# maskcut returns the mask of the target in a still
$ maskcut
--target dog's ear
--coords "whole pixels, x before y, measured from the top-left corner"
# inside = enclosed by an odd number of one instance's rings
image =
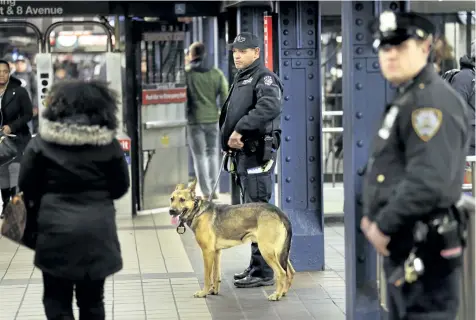
[[[186,185],[184,184],[177,184],[175,191],[176,190],[182,190],[186,189]]]
[[[197,184],[197,178],[195,177],[191,184],[190,183],[189,190],[193,193],[195,193],[195,189]]]

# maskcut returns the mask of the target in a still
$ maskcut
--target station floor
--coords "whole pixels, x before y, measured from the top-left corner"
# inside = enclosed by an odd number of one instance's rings
[[[107,280],[105,301],[107,308],[107,319],[122,320],[153,320],[158,319],[179,320],[276,320],[345,319],[344,240],[344,228],[342,224],[325,225],[325,248],[326,270],[321,272],[298,272],[288,295],[278,302],[269,302],[265,296],[273,292],[273,287],[246,289],[236,289],[233,285],[232,274],[242,271],[249,261],[250,247],[246,245],[225,250],[222,256],[222,285],[220,295],[204,298],[193,298],[193,294],[203,283],[203,268],[200,250],[189,230],[183,235],[177,235],[174,226],[170,225],[170,218],[167,212],[139,215],[135,219],[118,217],[118,231],[123,252],[124,266],[123,270]],[[16,245],[4,238],[0,238],[0,320],[28,320],[45,319],[42,304],[42,296],[41,273],[32,266],[33,254],[31,250]]]

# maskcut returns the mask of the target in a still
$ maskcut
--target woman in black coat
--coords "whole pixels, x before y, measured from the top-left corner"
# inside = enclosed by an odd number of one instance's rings
[[[37,227],[37,237],[34,264],[43,271],[44,294],[43,302],[47,319],[73,319],[72,299],[74,287],[80,312],[80,319],[94,320],[105,319],[103,298],[105,278],[122,269],[122,260],[116,225],[114,200],[124,196],[130,184],[127,164],[121,146],[115,137],[117,125],[116,95],[102,82],[67,81],[56,84],[50,91],[46,108],[40,120],[39,134],[30,141],[24,153],[19,179],[19,187],[26,198],[38,204]]]
[[[10,163],[6,164],[0,163],[0,189],[3,206],[4,208],[16,191],[21,158],[25,147],[31,138],[30,130],[27,123],[32,119],[33,113],[32,103],[28,93],[25,88],[21,86],[21,81],[10,75],[10,66],[7,61],[0,60],[0,128],[3,133],[14,135],[12,138],[16,143],[17,149],[17,157]],[[0,213],[0,219],[4,214]]]

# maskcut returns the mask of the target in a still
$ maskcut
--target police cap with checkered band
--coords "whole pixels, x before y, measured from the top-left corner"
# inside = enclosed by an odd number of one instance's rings
[[[241,50],[251,48],[256,48],[260,46],[259,38],[255,35],[251,33],[245,32],[238,34],[235,38],[233,43],[229,44],[228,43],[228,48],[231,50],[236,48],[237,49]]]
[[[413,12],[399,12],[385,11],[374,21],[372,23],[370,27],[374,40],[374,47],[379,48],[390,45],[398,45],[411,38],[423,40],[435,33],[435,25],[430,21],[424,17]]]

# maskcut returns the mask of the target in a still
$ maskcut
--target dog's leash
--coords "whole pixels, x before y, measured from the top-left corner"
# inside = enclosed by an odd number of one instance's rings
[[[222,172],[223,172],[225,163],[226,162],[228,157],[230,157],[230,153],[224,153],[217,178],[212,190],[209,196],[208,201],[212,202],[213,198],[213,194],[214,194],[218,186]]]
[[[219,180],[224,169],[225,163],[227,160],[231,155],[230,153],[224,153],[217,178],[212,190],[207,201],[212,202],[214,193],[217,188],[219,181]],[[180,235],[185,233],[186,229],[184,221],[180,219],[179,225],[177,226],[176,231]]]

